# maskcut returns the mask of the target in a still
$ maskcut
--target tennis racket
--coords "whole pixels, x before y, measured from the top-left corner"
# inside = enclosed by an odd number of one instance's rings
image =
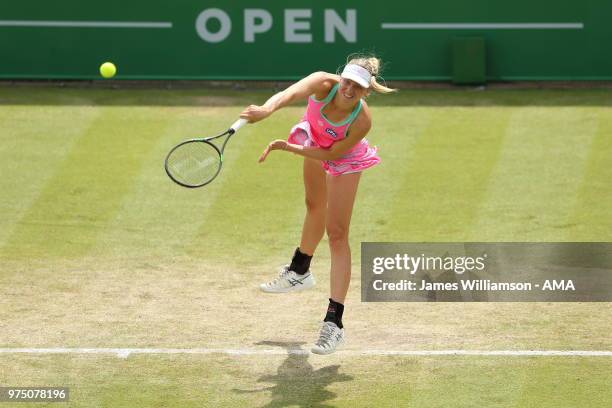
[[[184,187],[191,188],[195,188],[205,186],[214,180],[221,171],[223,160],[223,154],[225,147],[232,135],[248,122],[246,119],[239,119],[227,130],[220,134],[211,137],[186,140],[172,148],[165,159],[165,170],[171,180]],[[223,137],[227,135],[220,149],[210,141]]]

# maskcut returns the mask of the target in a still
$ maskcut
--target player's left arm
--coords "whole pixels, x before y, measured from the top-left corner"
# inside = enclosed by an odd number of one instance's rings
[[[362,102],[362,109],[358,116],[351,125],[348,130],[348,137],[335,143],[329,148],[314,147],[288,143],[287,141],[280,139],[274,141],[269,144],[259,159],[259,162],[263,162],[271,150],[284,150],[306,157],[319,160],[336,160],[346,153],[361,141],[368,133],[371,128],[371,116],[368,108],[366,104]]]

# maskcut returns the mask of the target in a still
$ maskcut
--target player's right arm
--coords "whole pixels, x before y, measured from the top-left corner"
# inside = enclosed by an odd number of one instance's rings
[[[306,99],[312,94],[319,95],[326,95],[337,81],[337,75],[321,72],[316,72],[295,83],[286,89],[274,95],[270,98],[262,106],[254,105],[249,105],[239,116],[245,119],[252,123],[262,120],[269,116],[277,110],[299,100]]]

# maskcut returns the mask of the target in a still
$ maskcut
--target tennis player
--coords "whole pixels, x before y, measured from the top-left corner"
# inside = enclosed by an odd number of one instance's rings
[[[283,268],[275,279],[260,286],[264,292],[283,293],[299,291],[313,287],[315,282],[310,266],[313,255],[325,232],[328,236],[331,258],[329,305],[321,329],[319,338],[312,349],[312,353],[323,354],[333,353],[344,340],[345,334],[342,319],[351,273],[351,253],[349,245],[349,226],[354,202],[362,171],[378,164],[380,160],[376,153],[376,148],[370,146],[365,138],[371,127],[371,113],[364,99],[372,91],[386,93],[395,91],[377,82],[381,61],[373,56],[358,56],[349,58],[340,75],[323,72],[315,72],[273,96],[261,106],[250,105],[239,116],[253,122],[263,120],[279,109],[299,100],[308,99],[307,110],[300,122],[293,127],[287,140],[274,140],[265,149],[258,161],[263,162],[271,151],[276,150],[290,152],[304,157],[303,166],[303,176],[305,188],[306,213],[299,247],[295,251],[291,262]]]

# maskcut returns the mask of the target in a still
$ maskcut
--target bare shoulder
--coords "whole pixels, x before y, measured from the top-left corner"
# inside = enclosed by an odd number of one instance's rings
[[[340,76],[335,74],[328,73],[323,71],[319,71],[312,74],[316,79],[317,84],[315,92],[313,93],[316,99],[321,100],[325,98],[329,93],[333,87],[336,83],[340,82]]]

